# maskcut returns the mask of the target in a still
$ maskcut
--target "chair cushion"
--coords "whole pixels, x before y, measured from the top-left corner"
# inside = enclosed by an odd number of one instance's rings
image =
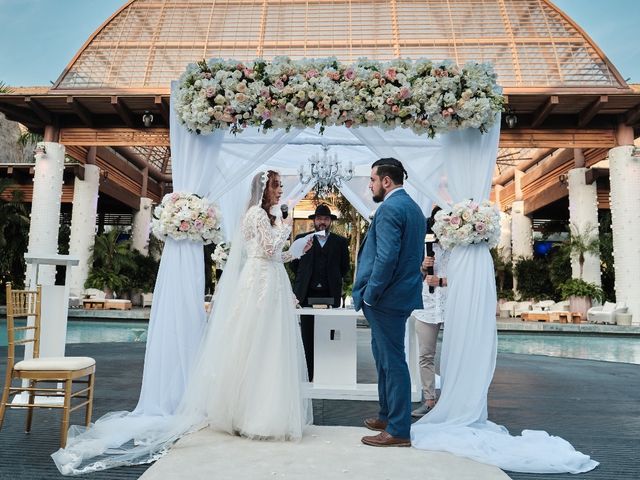
[[[15,364],[14,369],[20,371],[28,371],[45,370],[47,371],[62,370],[72,371],[79,370],[95,365],[95,359],[88,357],[48,357],[46,358],[38,358],[21,361]]]
[[[612,312],[615,310],[616,306],[616,304],[612,302],[605,302],[604,306],[602,308],[602,312]]]

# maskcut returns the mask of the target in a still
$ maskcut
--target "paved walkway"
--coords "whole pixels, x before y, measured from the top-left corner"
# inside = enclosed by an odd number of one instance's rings
[[[515,480],[546,480],[567,479],[604,480],[638,480],[640,470],[639,447],[640,443],[640,368],[636,365],[523,355],[501,354],[489,397],[489,415],[492,420],[504,425],[514,434],[524,429],[543,429],[567,439],[579,450],[601,462],[601,466],[589,473],[581,475],[543,475],[507,473]],[[23,434],[24,412],[9,410],[5,419],[5,425],[0,435],[0,480],[61,479],[49,456],[57,447],[60,420],[58,412],[35,411],[32,434]],[[67,346],[67,355],[90,355],[96,358],[98,366],[94,419],[109,411],[132,409],[135,405],[139,391],[144,353],[144,344],[81,344]],[[376,402],[337,401],[314,401],[315,425],[360,426],[363,418],[376,414]],[[136,479],[147,469],[146,465],[99,472],[86,477],[97,480]],[[359,378],[372,380],[373,369],[365,354],[360,357]],[[6,348],[0,348],[0,374],[4,375]],[[362,349],[366,349],[366,342],[361,342]],[[79,412],[75,419],[81,421]]]

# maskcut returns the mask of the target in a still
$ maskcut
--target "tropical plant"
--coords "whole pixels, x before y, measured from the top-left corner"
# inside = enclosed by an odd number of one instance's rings
[[[96,235],[91,257],[92,267],[91,271],[88,276],[85,287],[103,289],[109,299],[115,291],[128,289],[129,285],[129,280],[123,271],[127,267],[131,268],[135,265],[130,248],[130,240],[119,241],[119,237],[121,232],[119,229],[112,229],[107,232],[102,234]]]
[[[123,266],[121,273],[127,280],[124,285],[131,290],[144,293],[153,291],[160,262],[153,257],[145,255],[136,250],[132,250],[130,254],[132,262]]]
[[[27,207],[22,201],[22,191],[9,189],[13,183],[10,179],[0,178],[0,253],[0,278],[2,285],[7,282],[12,282],[16,288],[23,288],[26,268],[24,257],[28,244],[29,218]],[[3,287],[0,291],[0,299],[4,302],[5,291]]]
[[[561,285],[559,290],[563,299],[566,299],[570,297],[586,297],[603,302],[604,300],[604,292],[600,287],[593,283],[586,282],[581,279],[572,278]]]
[[[30,145],[35,146],[38,142],[42,142],[44,140],[44,136],[42,134],[34,133],[28,130],[23,130],[18,138],[18,144],[24,147]]]
[[[4,82],[0,81],[0,94],[5,94],[12,93],[12,89],[9,88]]]
[[[570,237],[568,241],[568,247],[572,257],[578,261],[579,267],[579,278],[583,279],[583,271],[586,254],[599,254],[600,249],[599,240],[597,234],[597,229],[592,225],[587,224],[582,229],[577,225],[572,223],[570,230]]]
[[[553,298],[555,293],[549,277],[548,261],[543,258],[521,258],[516,261],[514,268],[514,275],[517,280],[517,288],[521,299],[533,299],[535,300]]]
[[[490,250],[493,259],[496,281],[496,285],[497,291],[503,294],[511,289],[513,284],[513,266],[511,261],[505,256],[503,247],[495,247]],[[503,296],[499,296],[499,298],[506,298]]]

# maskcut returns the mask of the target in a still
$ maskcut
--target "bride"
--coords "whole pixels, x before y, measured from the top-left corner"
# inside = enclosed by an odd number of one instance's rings
[[[183,435],[205,427],[254,439],[297,440],[301,438],[304,426],[312,422],[311,400],[303,396],[303,383],[307,381],[304,353],[295,311],[295,299],[283,263],[303,255],[311,246],[310,240],[292,245],[290,251],[282,252],[291,231],[291,225],[282,220],[278,206],[282,191],[279,174],[269,170],[253,177],[249,203],[240,228],[232,242],[232,249],[219,285],[213,307],[188,385],[176,414],[170,418],[154,417],[140,418],[130,414],[115,413],[105,416],[88,429],[74,435],[72,429],[67,447],[51,455],[62,474],[79,474],[124,465],[147,463],[160,458],[172,444]]]

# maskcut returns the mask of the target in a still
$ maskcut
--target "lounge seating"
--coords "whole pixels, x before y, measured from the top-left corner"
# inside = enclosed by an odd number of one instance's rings
[[[104,309],[122,310],[129,310],[132,308],[132,304],[130,300],[122,299],[105,299],[104,304]]]
[[[151,307],[152,303],[153,295],[153,293],[142,293],[142,307]]]
[[[614,324],[616,323],[616,315],[619,313],[627,313],[627,306],[623,303],[616,304],[612,302],[605,302],[605,304],[601,306],[596,306],[589,309],[587,313],[587,318],[589,323]]]
[[[499,305],[499,312],[500,318],[506,318],[513,317],[515,316],[514,311],[514,309],[515,305],[519,302],[513,301],[508,301]]]
[[[520,317],[523,312],[527,312],[531,310],[532,304],[532,302],[528,301],[524,301],[520,302],[516,302],[518,303],[514,306],[514,311],[513,316],[516,317]]]

